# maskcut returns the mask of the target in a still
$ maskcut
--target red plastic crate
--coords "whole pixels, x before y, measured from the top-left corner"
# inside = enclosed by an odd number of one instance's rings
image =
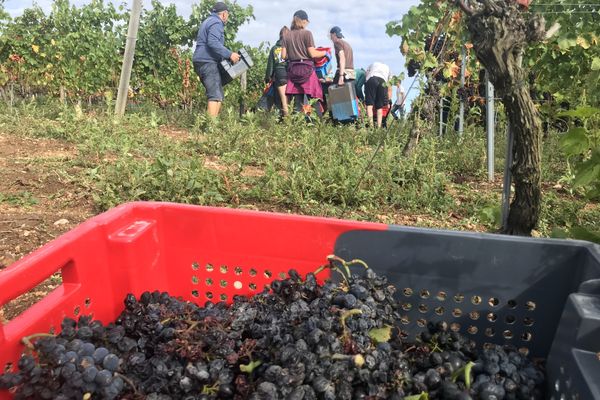
[[[219,208],[148,202],[126,204],[89,220],[0,272],[0,306],[5,304],[30,290],[59,270],[62,275],[63,284],[0,329],[0,368],[13,368],[22,352],[21,338],[30,334],[58,330],[63,318],[89,314],[105,323],[115,319],[124,308],[123,301],[127,293],[139,295],[145,291],[166,291],[175,296],[202,304],[207,301],[231,301],[233,295],[250,295],[263,289],[264,285],[293,268],[303,274],[313,271],[327,262],[326,257],[333,252],[336,239],[347,230],[359,229],[387,230],[387,225]],[[0,400],[9,398],[7,392],[0,392]]]
[[[600,399],[600,366],[597,361],[600,334],[600,246],[585,242],[517,237],[394,226],[321,218],[162,203],[131,203],[119,207],[88,221],[0,272],[0,304],[5,304],[33,288],[57,271],[62,273],[62,285],[14,319],[0,328],[0,368],[13,367],[22,352],[21,338],[30,334],[57,330],[63,318],[86,314],[104,322],[112,321],[122,311],[125,294],[159,290],[202,304],[207,301],[231,301],[234,295],[251,295],[293,267],[303,274],[313,271],[327,262],[327,255],[334,254],[347,260],[360,259],[398,288],[397,297],[402,310],[401,333],[413,340],[428,322],[444,321],[479,344],[492,343],[518,346],[534,357],[547,358],[548,398]],[[10,393],[0,390],[0,400],[10,399]]]

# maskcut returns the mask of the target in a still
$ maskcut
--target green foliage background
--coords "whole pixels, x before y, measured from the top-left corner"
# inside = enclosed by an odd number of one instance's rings
[[[115,97],[120,73],[129,17],[129,13],[124,4],[117,7],[103,0],[94,0],[78,8],[66,0],[54,0],[50,13],[45,13],[38,5],[27,9],[22,14],[12,20],[3,7],[4,0],[0,0],[0,89],[10,90],[22,95],[41,94],[66,98],[75,101],[91,101]],[[203,102],[203,89],[194,71],[191,61],[194,43],[199,25],[209,15],[213,0],[204,0],[193,6],[191,16],[185,18],[177,14],[175,5],[163,5],[159,0],[153,0],[150,7],[143,10],[136,48],[130,95],[134,101],[151,100],[162,106],[189,106],[195,102]],[[227,46],[237,52],[244,44],[234,41],[239,27],[254,17],[252,6],[243,7],[236,3],[230,3],[231,16],[225,28]],[[250,49],[258,70],[265,65],[266,49]],[[235,102],[240,96],[239,80],[228,86],[227,90]],[[261,76],[259,72],[249,74],[248,88],[262,87],[262,80],[255,82],[251,79]]]

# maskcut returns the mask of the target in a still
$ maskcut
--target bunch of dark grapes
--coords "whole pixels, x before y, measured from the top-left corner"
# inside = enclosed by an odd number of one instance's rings
[[[88,396],[109,399],[116,399],[123,389],[125,383],[118,373],[120,362],[120,357],[101,345],[105,330],[101,323],[95,321],[91,323],[89,317],[82,317],[77,324],[72,318],[63,320],[61,333],[57,337],[44,335],[33,345],[28,354],[23,355],[18,363],[19,371],[15,373],[6,373],[0,377],[0,388],[17,388],[15,399],[81,399]]]
[[[410,77],[414,77],[421,67],[421,63],[415,60],[411,59],[408,61],[407,68],[408,76]]]
[[[439,56],[444,46],[446,38],[445,33],[442,33],[437,36],[434,44],[432,44],[433,37],[430,33],[425,39],[424,46],[424,50],[432,53],[435,57]]]
[[[362,276],[344,274],[341,284],[329,281],[320,286],[314,274],[308,274],[304,279],[292,269],[287,279],[273,281],[269,288],[251,298],[237,296],[231,305],[210,302],[201,307],[158,292],[145,293],[138,299],[129,294],[125,300],[125,309],[114,323],[106,325],[82,316],[78,322],[65,318],[59,335],[26,340],[34,344],[30,352],[20,359],[17,372],[0,376],[0,389],[12,388],[17,399],[139,399],[162,400],[247,399],[326,400],[383,399],[398,400],[427,393],[429,399],[477,399],[494,400],[541,399],[544,376],[540,369],[516,351],[493,346],[478,352],[472,343],[456,332],[449,331],[446,323],[430,324],[415,343],[403,342],[396,327],[400,317],[394,296],[395,288],[370,269]]]

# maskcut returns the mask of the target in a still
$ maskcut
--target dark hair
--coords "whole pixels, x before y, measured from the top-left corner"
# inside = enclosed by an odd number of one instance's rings
[[[279,38],[282,39],[283,39],[283,37],[288,31],[289,33],[289,28],[287,26],[283,26],[280,31],[279,34]]]

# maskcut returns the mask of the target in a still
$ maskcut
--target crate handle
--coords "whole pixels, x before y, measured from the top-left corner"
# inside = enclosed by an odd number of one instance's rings
[[[580,284],[578,291],[579,292],[584,294],[593,295],[600,295],[600,279],[591,279]]]
[[[4,270],[0,272],[0,307],[15,299],[21,295],[31,290],[58,271],[69,265],[73,265],[74,261],[70,252],[66,250],[65,244],[53,244],[51,243],[10,266]]]

